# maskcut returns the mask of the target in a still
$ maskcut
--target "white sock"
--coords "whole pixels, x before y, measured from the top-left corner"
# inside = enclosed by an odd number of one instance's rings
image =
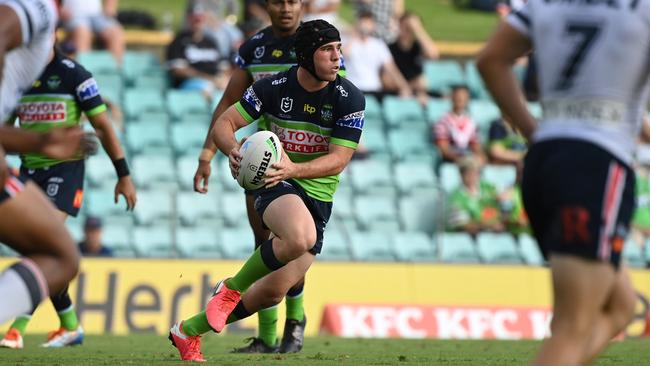
[[[31,313],[42,300],[48,296],[47,289],[44,285],[43,276],[37,266],[30,261],[24,261],[16,263],[0,274],[0,324],[22,314]]]

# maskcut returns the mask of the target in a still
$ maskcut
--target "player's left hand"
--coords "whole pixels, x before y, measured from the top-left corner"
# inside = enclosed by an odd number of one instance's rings
[[[288,156],[284,150],[282,150],[282,157],[280,161],[271,165],[272,169],[266,172],[265,179],[265,187],[268,188],[272,187],[285,180],[297,177],[296,176],[297,168],[297,164],[293,163]]]
[[[115,187],[114,198],[114,202],[117,204],[120,195],[124,196],[127,205],[126,210],[129,211],[134,209],[137,201],[136,190],[132,180],[130,176],[125,176],[120,178],[119,178],[117,183]]]

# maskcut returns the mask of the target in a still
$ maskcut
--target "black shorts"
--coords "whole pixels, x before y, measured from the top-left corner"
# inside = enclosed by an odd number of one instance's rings
[[[0,205],[6,200],[14,196],[23,190],[25,181],[22,177],[15,175],[10,172],[10,173],[6,180],[3,188],[0,192]]]
[[[59,210],[64,212],[71,216],[76,217],[83,201],[83,190],[85,166],[84,160],[65,162],[44,168],[32,169],[21,167],[20,173],[23,178],[32,180],[41,188]]]
[[[532,146],[525,159],[522,191],[524,204],[535,236],[545,257],[552,253],[568,254],[610,263],[617,269],[619,265],[621,254],[635,205],[635,175],[632,169],[605,150],[591,143],[573,139],[555,139],[537,143]]]
[[[272,188],[263,188],[252,191],[255,201],[254,206],[261,218],[264,212],[271,202],[277,198],[289,194],[294,194],[300,197],[310,212],[314,221],[317,235],[316,242],[309,251],[315,255],[319,254],[322,249],[324,231],[331,214],[332,208],[332,202],[326,202],[315,199],[309,196],[299,184],[291,180],[281,182]]]

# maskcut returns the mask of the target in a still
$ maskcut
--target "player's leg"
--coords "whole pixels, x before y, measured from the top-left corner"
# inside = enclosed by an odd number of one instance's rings
[[[70,32],[70,39],[73,43],[78,53],[79,52],[86,52],[91,50],[92,46],[93,36],[90,21],[88,18],[83,17],[79,17],[71,20],[69,25],[66,26]]]
[[[609,296],[596,322],[582,360],[582,364],[589,364],[600,354],[613,338],[622,332],[632,320],[634,316],[634,309],[637,297],[631,282],[627,268],[623,267],[617,272],[614,287]]]
[[[552,254],[550,260],[552,275],[554,301],[553,306],[553,318],[551,322],[551,337],[543,342],[541,349],[534,362],[535,365],[563,365],[570,366],[579,365],[583,357],[583,350],[587,348],[594,327],[594,323],[605,304],[616,280],[616,274],[614,269],[610,264],[566,255]]]
[[[114,57],[118,64],[122,63],[125,50],[125,34],[123,29],[120,24],[113,19],[105,16],[101,16],[93,18],[93,30],[97,33],[104,43],[107,49]]]
[[[0,275],[0,297],[7,300],[0,302],[0,323],[20,314],[31,312],[48,293],[56,293],[62,290],[78,272],[79,254],[70,235],[61,221],[51,219],[56,216],[56,211],[47,199],[33,183],[26,183],[20,192],[0,204],[0,217],[12,219],[0,220],[0,240],[25,256],[23,260],[13,265]],[[11,183],[17,185],[17,179],[13,178]]]
[[[281,345],[280,346],[280,353],[292,353],[299,352],[302,348],[304,340],[304,332],[306,325],[307,318],[304,312],[304,293],[305,277],[303,276],[294,286],[289,289],[285,297],[286,311],[286,317]]]

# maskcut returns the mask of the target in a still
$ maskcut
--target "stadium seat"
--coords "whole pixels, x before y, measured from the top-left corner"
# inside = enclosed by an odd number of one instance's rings
[[[134,247],[132,245],[132,232],[130,226],[118,225],[105,225],[102,229],[103,233],[103,244],[112,249],[114,256],[119,257],[135,257],[136,255]]]
[[[209,227],[198,227],[196,228],[178,228],[176,232],[176,242],[179,253],[183,256],[189,258],[222,258],[223,255],[218,244],[218,238],[217,231]]]
[[[390,236],[386,235],[385,233],[374,231],[357,231],[355,230],[350,232],[350,240],[352,256],[354,260],[361,261],[394,261],[393,247]]]
[[[451,101],[449,99],[445,99],[431,98],[427,106],[427,121],[430,123],[437,123],[442,117],[447,112],[451,111],[452,107]]]
[[[190,149],[201,149],[203,145],[207,131],[207,126],[195,123],[182,123],[172,125],[171,130],[171,139],[175,152],[179,155]]]
[[[642,251],[638,244],[629,236],[624,245],[622,256],[629,265],[631,267],[642,268],[646,267],[646,260]]]
[[[397,213],[394,201],[391,197],[387,197],[382,195],[369,195],[356,197],[353,204],[357,223],[359,227],[365,230],[386,232],[389,231],[394,231],[399,229],[399,222],[397,219]]]
[[[422,125],[412,126],[405,128],[391,130],[388,134],[388,143],[391,154],[397,160],[410,160],[411,156],[417,155],[436,156],[437,154],[436,150],[430,139],[430,127],[423,123]]]
[[[242,190],[238,192],[224,192],[221,196],[221,211],[223,214],[227,225],[233,227],[248,227],[248,220],[245,201],[245,196]]]
[[[139,225],[149,225],[155,222],[161,221],[168,224],[172,217],[172,193],[168,191],[158,190],[144,191],[142,190],[138,192],[138,200],[137,205],[134,211],[136,219]]]
[[[218,194],[216,189],[206,194],[200,194],[193,192],[179,192],[177,195],[177,208],[179,217],[183,225],[194,226],[203,223],[207,225],[210,224],[214,227],[221,227],[221,217],[219,209]]]
[[[372,129],[364,130],[361,137],[361,144],[371,153],[373,160],[376,154],[381,154],[386,152],[388,144],[384,132],[380,129]]]
[[[441,203],[440,194],[439,190],[435,189],[424,190],[410,196],[403,197],[399,199],[398,204],[399,209],[398,212],[402,228],[406,231],[418,231],[430,234],[440,231],[443,227],[442,219],[444,216],[444,209]]]
[[[175,123],[187,125],[199,125],[203,130],[200,135],[204,138],[207,134],[209,125],[211,124],[212,114],[206,112],[202,113],[192,112],[188,112],[175,120]]]
[[[348,167],[352,186],[356,193],[366,193],[379,192],[394,191],[394,187],[391,178],[392,176],[389,162],[378,160],[371,160],[352,161]]]
[[[502,191],[514,185],[516,180],[516,169],[514,166],[506,165],[485,165],[482,170],[482,178],[489,183],[495,186],[498,191]]]
[[[77,61],[88,70],[95,75],[104,74],[113,74],[118,75],[120,74],[120,70],[114,57],[107,51],[91,51],[89,52],[82,52],[77,55]]]
[[[220,240],[221,248],[225,258],[234,259],[246,259],[253,253],[255,245],[253,233],[247,223],[246,226],[233,229],[223,229],[220,233]]]
[[[126,141],[130,151],[137,154],[149,149],[168,149],[170,144],[167,129],[167,125],[162,125],[152,121],[131,124],[127,124],[126,131]]]
[[[456,263],[476,263],[480,262],[480,258],[478,254],[473,240],[469,234],[465,233],[457,233],[443,232],[438,235],[438,244],[440,257],[442,261]]]
[[[209,113],[207,102],[203,95],[198,91],[169,90],[166,97],[167,105],[170,114],[173,118],[178,119],[189,113]]]
[[[515,240],[511,234],[503,233],[495,233],[483,232],[478,234],[476,243],[478,252],[483,261],[487,263],[499,263],[520,264],[522,261],[517,248]]]
[[[518,238],[521,255],[526,263],[530,265],[534,265],[539,266],[543,265],[545,261],[541,252],[534,238],[527,234],[521,234]]]
[[[228,191],[237,193],[241,195],[243,192],[243,188],[238,184],[237,180],[232,177],[227,157],[222,157],[216,162],[217,169],[212,171],[212,176],[215,177],[215,175],[221,181],[221,186]]]
[[[136,75],[132,82],[133,88],[144,90],[156,91],[158,92],[167,90],[168,86],[168,81],[167,77],[164,73],[160,72],[161,73]]]
[[[137,186],[141,188],[176,188],[177,186],[174,165],[172,160],[169,156],[161,155],[148,155],[139,155],[133,158],[133,179]]]
[[[346,238],[340,230],[334,230],[328,226],[324,234],[322,251],[318,258],[319,260],[336,261],[348,261],[351,259],[349,247]]]
[[[125,205],[123,197],[120,196],[118,204],[115,204],[114,199],[114,187],[108,187],[105,189],[89,189],[85,195],[83,205],[87,213],[90,215],[104,218],[108,216],[119,215],[123,215],[125,210]],[[116,182],[116,178],[112,178],[113,186]]]
[[[80,242],[83,238],[84,234],[83,233],[83,219],[81,213],[76,217],[68,217],[65,222],[66,227],[75,242]]]
[[[489,128],[491,122],[501,117],[501,113],[500,110],[496,104],[489,100],[474,100],[469,103],[469,113],[476,123],[481,131],[487,131]]]
[[[413,190],[417,188],[431,189],[436,186],[436,177],[433,169],[433,165],[426,162],[402,162],[394,164],[394,177],[397,188],[401,194],[408,194]]]
[[[115,185],[116,173],[113,164],[109,156],[105,153],[100,151],[97,155],[92,156],[87,159],[85,168],[88,181],[92,187],[107,187]]]
[[[379,120],[383,119],[382,107],[380,102],[377,99],[377,98],[371,95],[366,95],[365,98],[366,104],[365,108],[364,115],[366,119]]]
[[[94,76],[98,86],[100,94],[105,101],[107,100],[118,105],[122,105],[123,82],[122,77],[118,74],[99,74]]]
[[[137,116],[132,116],[127,119],[126,124],[129,125],[143,123],[149,123],[157,125],[161,129],[166,129],[170,123],[170,119],[168,114],[164,111],[155,111],[151,112],[143,113]]]
[[[461,185],[461,178],[458,166],[452,163],[442,163],[440,167],[439,174],[439,181],[441,186],[445,192],[450,193],[459,186]]]
[[[469,61],[465,63],[465,73],[468,87],[469,87],[471,95],[473,99],[490,99],[490,95],[485,86],[474,61]]]
[[[408,232],[397,232],[393,233],[392,238],[394,245],[394,249],[398,260],[409,262],[417,262],[436,261],[436,252],[431,240],[425,233],[417,231],[410,231]]]
[[[127,50],[124,56],[123,67],[124,74],[127,80],[132,85],[138,76],[155,74],[155,75],[163,73],[160,63],[156,55],[150,52],[142,51],[135,51]]]
[[[449,94],[450,88],[453,85],[465,83],[465,77],[463,71],[458,62],[449,60],[445,61],[436,60],[438,61],[429,61],[424,63],[424,72],[427,83],[427,90],[446,95]]]
[[[139,257],[156,258],[167,258],[175,256],[173,245],[173,240],[171,230],[168,225],[158,225],[160,226],[144,227],[135,227],[133,233],[133,244],[137,254]]]
[[[385,119],[390,128],[410,126],[420,124],[425,122],[425,115],[421,105],[415,98],[404,98],[392,96],[385,96],[383,103],[383,107]]]
[[[160,90],[161,89],[153,89],[135,88],[133,89],[126,89],[124,96],[124,111],[127,117],[136,119],[145,114],[152,112],[166,112],[166,108],[164,103],[164,99]]]
[[[353,218],[354,214],[354,210],[352,202],[353,193],[351,189],[343,187],[339,187],[336,192],[334,196],[334,202],[332,212],[332,217],[335,217],[347,220]]]
[[[185,191],[193,191],[193,180],[198,164],[199,149],[183,155],[176,159],[176,169],[177,181],[180,188]],[[222,189],[221,179],[217,179],[219,175],[225,173],[222,171],[217,171],[217,167],[216,163],[217,159],[213,159],[212,166],[211,164],[212,173],[209,185],[210,191],[215,190],[216,193]]]

